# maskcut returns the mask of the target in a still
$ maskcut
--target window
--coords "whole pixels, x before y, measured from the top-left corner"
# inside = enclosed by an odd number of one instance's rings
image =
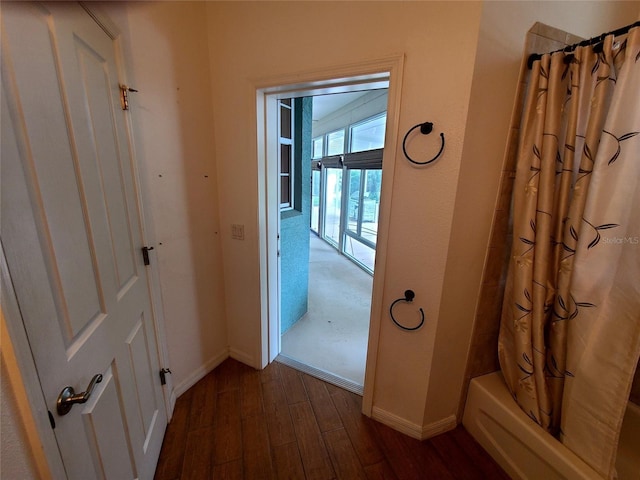
[[[372,117],[350,127],[351,142],[350,147],[350,152],[357,152],[375,149],[383,148],[386,124],[386,112],[384,114]]]
[[[312,158],[315,159],[321,158],[323,156],[324,138],[325,137],[321,136],[314,139],[313,138],[312,151]]]
[[[294,156],[293,152],[294,120],[293,103],[292,99],[284,99],[279,101],[279,106],[278,110],[280,119],[279,124],[279,138],[278,136],[279,148],[280,178],[280,210],[293,209],[294,181]]]
[[[345,129],[334,131],[327,134],[327,149],[326,156],[339,155],[345,153]]]
[[[311,200],[311,217],[310,222],[311,230],[320,236],[320,212],[321,190],[321,172],[319,168],[317,169],[312,169]]]
[[[313,138],[313,165],[322,165],[322,171],[319,166],[311,167],[319,170],[312,172],[312,202],[311,229],[368,272],[373,273],[378,225],[379,207],[382,173],[382,158],[384,145],[386,124],[386,111],[358,122]]]

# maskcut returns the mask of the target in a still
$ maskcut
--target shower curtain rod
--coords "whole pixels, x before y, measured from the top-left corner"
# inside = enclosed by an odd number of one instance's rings
[[[626,34],[632,28],[640,26],[640,21],[636,22],[610,32],[604,33],[598,36],[588,39],[582,41],[551,52],[549,53],[564,52],[570,52],[581,46],[587,46],[597,44],[603,41],[606,36],[611,35],[618,36]],[[529,69],[531,69],[535,61],[541,59],[543,54],[534,54],[529,55],[527,63]]]

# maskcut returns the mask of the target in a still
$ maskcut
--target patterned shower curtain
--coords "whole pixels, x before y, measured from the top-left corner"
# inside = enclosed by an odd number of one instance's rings
[[[614,478],[618,438],[635,368],[640,354],[640,27],[619,38],[607,37],[598,52],[591,47],[578,47],[573,54],[557,53],[545,55],[533,64],[521,130],[513,204],[513,244],[504,300],[499,341],[499,359],[507,385],[521,408],[536,422],[556,437],[606,478]]]

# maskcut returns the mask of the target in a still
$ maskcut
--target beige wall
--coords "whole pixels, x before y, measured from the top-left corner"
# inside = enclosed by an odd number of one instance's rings
[[[260,325],[257,225],[257,174],[255,147],[255,90],[251,83],[260,78],[353,63],[394,54],[406,54],[400,118],[400,135],[416,123],[428,120],[447,135],[447,147],[443,159],[429,168],[414,169],[395,151],[395,168],[385,284],[374,405],[420,426],[455,413],[461,386],[499,179],[524,34],[536,20],[586,37],[639,18],[638,2],[585,2],[578,5],[580,16],[571,13],[577,2],[481,2],[261,3],[228,2],[220,3],[162,2],[114,6],[114,17],[124,17],[125,40],[131,44],[130,84],[141,91],[132,99],[143,185],[148,196],[160,276],[167,339],[175,384],[186,387],[226,354],[228,344],[258,364]],[[413,334],[402,333],[389,323],[385,308],[407,288],[413,288],[428,318],[424,329]],[[245,223],[245,242],[230,240],[230,223]],[[12,429],[20,444],[19,421],[3,416],[3,433]],[[3,409],[9,411],[11,388],[2,382]],[[26,446],[17,462],[30,478]]]
[[[221,224],[230,347],[258,366],[260,323],[258,270],[256,133],[255,126],[255,85],[264,79],[339,66],[396,53],[406,54],[400,117],[400,135],[414,124],[428,119],[447,135],[447,147],[442,160],[428,168],[416,170],[396,151],[386,275],[382,296],[381,326],[373,405],[414,425],[428,425],[455,413],[461,393],[470,339],[513,104],[525,33],[535,21],[541,20],[587,37],[621,25],[637,15],[637,3],[587,2],[496,2],[459,4],[442,2],[372,3],[212,3],[208,4],[209,39],[211,59],[217,159],[220,178]],[[425,328],[411,335],[397,330],[388,321],[386,307],[407,288],[413,288],[428,317]],[[245,223],[246,241],[230,241],[228,229],[231,223]]]
[[[209,38],[212,63],[216,148],[220,186],[226,300],[230,345],[259,365],[260,330],[257,172],[256,151],[255,83],[261,79],[346,65],[396,54],[406,54],[399,128],[402,135],[414,124],[428,120],[435,123],[437,132],[446,132],[447,148],[441,161],[428,168],[416,169],[404,159],[400,150],[396,153],[386,275],[384,282],[382,319],[373,406],[422,427],[426,394],[451,224],[480,13],[481,3],[413,2],[327,3],[288,2],[280,3],[213,2],[208,4]],[[386,314],[389,304],[407,288],[413,289],[427,316],[426,326],[416,333],[406,333],[393,326]],[[246,240],[241,242],[230,240],[229,227],[232,223],[244,223]],[[439,147],[436,136],[431,146]],[[454,30],[457,34],[454,42],[450,37]]]
[[[129,81],[140,93],[131,94],[132,114],[136,127],[136,145],[143,184],[149,201],[147,214],[151,216],[156,257],[150,267],[159,273],[168,349],[173,383],[178,395],[228,356],[223,287],[214,142],[205,2],[155,2],[142,4],[130,3],[126,8],[128,28],[123,33],[130,50]],[[122,7],[115,5],[110,13],[120,12]]]

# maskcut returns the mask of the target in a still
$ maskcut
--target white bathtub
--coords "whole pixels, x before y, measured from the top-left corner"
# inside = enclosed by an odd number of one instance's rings
[[[463,418],[463,425],[512,478],[521,479],[543,479],[547,480],[564,479],[602,479],[599,475],[577,456],[554,438],[547,434],[520,409],[510,395],[500,372],[495,372],[472,380],[470,386]],[[630,403],[626,413],[621,434],[616,466],[620,480],[640,480],[640,407]]]

